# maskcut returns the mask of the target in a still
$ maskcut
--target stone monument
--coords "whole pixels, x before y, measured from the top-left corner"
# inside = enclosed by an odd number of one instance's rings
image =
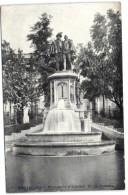
[[[80,86],[77,74],[72,71],[72,66],[75,54],[75,48],[73,43],[65,34],[64,41],[61,40],[62,34],[61,32],[56,35],[57,39],[51,45],[50,55],[54,56],[56,60],[57,72],[53,74],[48,77],[50,85],[50,108],[45,111],[44,129],[39,133],[26,134],[26,140],[22,142],[18,142],[14,144],[13,149],[14,153],[17,154],[43,155],[52,156],[82,155],[97,155],[115,151],[115,141],[101,141],[102,132],[91,132],[91,125],[92,121],[91,116],[91,106],[88,100],[80,99],[80,95],[78,94],[80,91]]]

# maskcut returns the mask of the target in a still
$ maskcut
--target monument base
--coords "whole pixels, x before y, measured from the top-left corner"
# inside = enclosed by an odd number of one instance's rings
[[[84,101],[79,105],[81,106],[76,107],[76,102],[79,97],[76,98],[76,94],[78,94],[79,90],[78,91],[79,85],[77,74],[72,71],[66,71],[60,71],[53,74],[48,77],[50,84],[50,110],[45,111],[45,116],[46,120],[44,122],[44,127],[41,133],[26,134],[26,140],[20,141],[14,144],[13,149],[14,154],[40,155],[43,156],[59,156],[82,155],[98,155],[115,151],[115,142],[111,141],[102,141],[101,138],[102,135],[101,132],[91,132],[91,113],[90,108],[88,103]]]
[[[59,142],[63,143],[68,142],[75,142],[73,143],[80,142],[97,142],[101,141],[101,137],[102,133],[100,132],[91,132],[87,133],[83,132],[67,132],[69,133],[64,132],[60,132],[58,133],[49,131],[51,132],[47,133],[49,132],[45,133],[38,133],[26,134],[27,141],[34,142],[43,142],[41,143],[48,142]]]
[[[40,134],[40,133],[27,134],[26,137],[26,141],[20,141],[14,144],[13,149],[13,153],[16,154],[38,155],[45,156],[61,156],[80,155],[99,155],[107,153],[114,152],[115,148],[115,142],[113,141],[101,141],[101,135],[103,135],[99,132],[95,133],[93,132],[87,133],[77,132],[79,133],[73,132],[69,133],[44,133]]]

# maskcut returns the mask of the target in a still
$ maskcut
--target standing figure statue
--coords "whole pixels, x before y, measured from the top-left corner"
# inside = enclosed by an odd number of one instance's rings
[[[59,33],[56,35],[57,39],[55,41],[55,56],[57,67],[58,71],[59,70],[63,69],[63,52],[62,54],[63,50],[63,43],[61,39],[62,37],[62,33]]]
[[[74,61],[75,58],[76,60],[76,50],[72,40],[70,39],[69,38],[70,44],[70,48],[71,62],[71,66],[73,65]],[[72,69],[73,68],[71,68],[71,69]]]
[[[50,55],[54,57],[55,57],[56,62],[57,70],[68,70],[72,69],[72,66],[76,55],[75,54],[76,52],[75,47],[72,40],[68,39],[68,37],[66,34],[64,37],[64,41],[61,40],[62,36],[62,33],[58,33],[56,36],[57,38],[50,46]]]
[[[70,42],[67,35],[64,36],[63,49],[63,56],[64,66],[64,70],[68,70],[71,69],[71,62],[70,47]]]
[[[75,55],[75,51],[76,53],[75,47],[72,40],[67,38],[69,37],[66,35],[64,36],[63,49],[63,56],[64,66],[64,70],[68,70],[72,69],[72,67],[75,57],[74,59]]]
[[[61,32],[56,35],[56,40],[53,42],[52,43],[50,46],[50,56],[55,57],[56,62],[57,70],[59,70],[63,69],[63,52],[62,54],[63,48],[63,42],[61,41],[62,33]]]

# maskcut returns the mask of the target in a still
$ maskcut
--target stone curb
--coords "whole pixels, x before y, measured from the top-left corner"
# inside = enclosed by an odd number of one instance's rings
[[[122,133],[116,130],[109,126],[110,127],[99,124],[95,123],[92,123],[92,127],[97,129],[107,134],[108,134],[114,138],[117,138],[124,139],[124,133]]]
[[[38,130],[43,129],[43,124],[41,124],[34,127],[29,128],[31,129],[25,130],[21,130],[21,132],[19,133],[11,133],[13,134],[9,136],[5,136],[5,142],[18,140],[19,139],[26,136],[24,135],[27,133],[33,133]]]

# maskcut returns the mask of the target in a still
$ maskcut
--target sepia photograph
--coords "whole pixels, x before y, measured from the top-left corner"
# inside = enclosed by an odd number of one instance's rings
[[[112,2],[100,2],[54,3],[7,5],[1,6],[1,37],[2,83],[3,102],[4,136],[6,193],[52,192],[81,191],[125,190],[124,133],[123,69],[122,40],[122,10],[120,2]]]

